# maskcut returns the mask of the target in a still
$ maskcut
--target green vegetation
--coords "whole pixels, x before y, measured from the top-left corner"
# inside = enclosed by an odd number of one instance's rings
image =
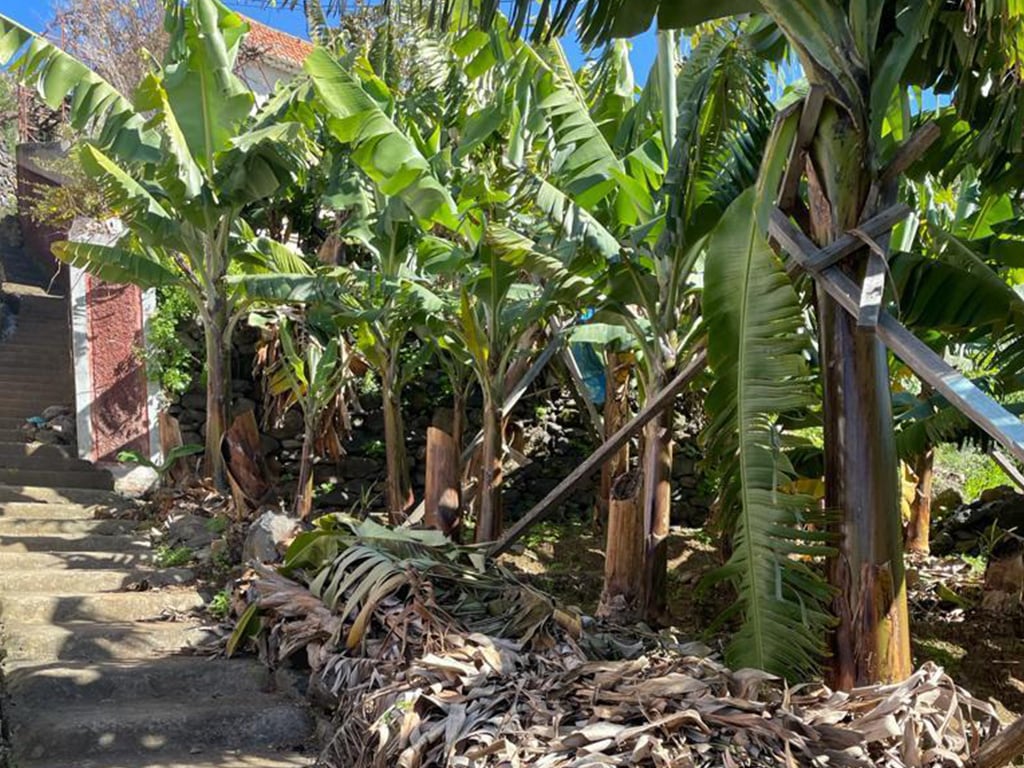
[[[231,592],[225,589],[217,592],[207,604],[206,608],[213,617],[219,620],[224,620],[230,615],[231,607]]]
[[[188,391],[193,382],[193,372],[199,362],[182,339],[188,326],[195,323],[195,307],[183,287],[170,285],[158,287],[157,292],[157,311],[150,317],[145,347],[139,352],[146,364],[148,377],[160,383],[162,391],[175,395],[181,395]]]
[[[161,568],[169,568],[182,566],[191,562],[194,558],[194,552],[187,546],[172,547],[165,545],[159,545],[154,552],[156,565]]]
[[[508,398],[523,386],[544,349],[570,341],[631,358],[626,386],[644,408],[687,365],[698,367],[706,396],[705,454],[717,481],[717,531],[729,541],[729,559],[713,578],[734,586],[736,600],[721,618],[736,624],[727,661],[805,680],[827,659],[840,688],[908,675],[910,652],[900,528],[899,458],[929,477],[932,448],[970,438],[971,424],[917,377],[943,386],[926,364],[903,370],[868,327],[889,310],[936,350],[969,356],[976,387],[1012,399],[1023,367],[1022,233],[1021,90],[990,85],[1019,81],[1024,8],[993,2],[954,4],[911,2],[648,2],[640,10],[606,1],[580,5],[584,38],[603,43],[588,66],[574,73],[559,42],[543,38],[545,22],[568,23],[575,0],[539,17],[533,40],[518,33],[535,3],[515,0],[512,18],[485,12],[486,27],[429,32],[416,14],[386,16],[380,28],[315,47],[299,77],[261,104],[233,71],[247,25],[218,0],[168,1],[170,47],[130,98],[50,44],[36,43],[13,66],[56,107],[66,104],[77,141],[82,204],[120,216],[128,229],[116,244],[58,243],[59,256],[104,278],[163,290],[147,362],[169,391],[185,391],[191,361],[175,340],[185,316],[196,315],[205,333],[206,472],[224,488],[221,445],[230,399],[230,345],[235,324],[247,319],[274,337],[276,359],[263,370],[270,394],[302,410],[305,430],[295,509],[308,515],[313,494],[312,463],[349,386],[379,388],[386,439],[366,452],[387,460],[386,505],[395,524],[413,505],[402,392],[429,365],[445,370],[457,439],[479,425],[470,528],[481,545],[502,536]],[[635,446],[640,493],[609,516],[604,603],[628,605],[623,620],[663,620],[674,427],[671,414],[651,420]],[[466,558],[436,536],[380,531],[380,552],[363,540],[376,530],[349,521],[317,530],[303,556],[315,591],[335,606],[354,562],[379,566],[381,596],[405,581],[414,562],[389,550],[414,543]],[[817,291],[794,279],[793,264],[901,202],[910,210],[898,228],[852,242],[847,258],[887,284],[888,294],[847,285],[854,270],[815,272]],[[789,449],[823,447],[827,513],[796,489]],[[658,12],[658,57],[643,86],[637,88],[626,42],[609,38],[646,28]],[[1002,479],[985,459],[958,459],[967,497]],[[799,59],[802,74],[775,103],[769,96],[768,71]],[[0,17],[6,60],[30,40],[27,31]],[[955,105],[924,111],[911,102],[939,85]],[[846,623],[884,588],[887,605],[855,627]],[[937,128],[940,139],[920,157],[907,157],[908,142]],[[573,529],[535,527],[528,544],[574,535]],[[834,296],[848,291],[863,313],[855,319]],[[192,553],[164,549],[158,559],[176,562]],[[842,646],[827,657],[827,634]],[[681,28],[693,31],[683,57]],[[286,245],[293,233],[309,253]],[[316,39],[330,40],[319,17]]]

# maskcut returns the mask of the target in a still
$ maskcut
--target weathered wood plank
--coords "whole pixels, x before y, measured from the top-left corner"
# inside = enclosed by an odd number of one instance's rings
[[[938,124],[934,122],[928,122],[921,126],[912,134],[908,140],[899,147],[891,161],[883,170],[879,178],[879,185],[884,187],[886,183],[896,180],[922,156],[941,135],[941,130]]]
[[[856,251],[865,247],[864,239],[856,235],[848,233],[838,238],[835,242],[819,250],[812,245],[813,250],[805,251],[807,257],[802,264],[791,263],[788,270],[792,275],[793,270],[801,268],[813,273],[829,268]],[[876,239],[881,237],[913,210],[907,204],[897,204],[886,209],[864,222],[858,227],[858,231],[869,238]]]
[[[951,403],[1004,447],[1017,460],[1024,462],[1024,423],[989,397],[979,388],[949,364],[888,313],[883,311],[880,315],[876,331],[880,339],[918,375]],[[771,216],[769,227],[770,236],[793,260],[801,265],[808,262],[817,249],[804,233],[798,230],[780,210],[776,209]],[[819,283],[850,315],[857,316],[859,309],[859,290],[855,283],[839,269],[832,267],[813,275]]]
[[[701,348],[682,371],[646,406],[602,445],[497,540],[488,553],[494,557],[504,552],[533,525],[553,510],[556,504],[566,498],[578,482],[600,469],[604,462],[617,452],[636,432],[674,402],[675,397],[705,369],[707,360],[706,350]]]
[[[822,86],[812,85],[803,105],[795,139],[780,189],[778,204],[783,210],[791,211],[796,201],[799,190],[800,180],[803,174],[804,161],[807,149],[814,135],[824,102],[825,90]]]

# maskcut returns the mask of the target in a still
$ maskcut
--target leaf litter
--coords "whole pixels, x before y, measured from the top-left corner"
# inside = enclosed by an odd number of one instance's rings
[[[261,626],[255,640],[265,662],[274,666],[299,653],[311,667],[310,697],[330,712],[333,726],[319,765],[335,768],[428,768],[645,766],[695,768],[755,766],[885,766],[968,766],[979,747],[1000,728],[995,709],[957,686],[942,668],[928,661],[904,682],[835,692],[820,684],[792,685],[756,669],[728,670],[710,649],[698,643],[680,644],[638,629],[599,624],[557,606],[550,597],[526,585],[472,547],[457,546],[432,532],[388,529],[370,522],[331,516],[294,543],[281,572],[261,566],[239,585],[239,612],[246,611],[232,642]]]

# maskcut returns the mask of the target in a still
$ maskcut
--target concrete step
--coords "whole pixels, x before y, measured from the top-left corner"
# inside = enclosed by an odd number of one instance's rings
[[[39,454],[0,456],[0,468],[10,469],[77,473],[81,472],[94,473],[99,472],[92,463],[76,458],[66,458],[58,453],[55,457],[53,452],[44,452]]]
[[[23,441],[0,442],[0,466],[9,458],[28,457],[30,456],[42,460],[58,461],[62,459],[76,458],[71,453],[72,448],[51,444],[47,444],[36,442],[29,443]]]
[[[113,753],[145,755],[180,754],[193,745],[215,744],[222,748],[270,748],[276,746],[295,746],[311,731],[311,717],[306,705],[282,701],[271,694],[232,699],[217,698],[218,691],[207,689],[180,701],[144,701],[100,708],[86,705],[52,708],[47,711],[32,711],[29,719],[16,709],[12,713],[12,737],[16,758],[40,760],[76,759]]]
[[[134,554],[151,551],[149,540],[140,536],[132,538],[124,536],[67,534],[49,534],[51,535],[0,536],[0,553],[9,552],[33,553],[62,552],[70,553],[83,552],[101,552]]]
[[[112,508],[119,508],[131,505],[129,501],[108,490],[37,486],[18,484],[0,484],[0,505],[12,502],[36,502],[45,503],[97,505]]]
[[[10,594],[0,596],[0,616],[6,621],[22,623],[37,622],[64,623],[75,621],[137,621],[160,616],[165,610],[184,612],[204,606],[204,599],[192,589],[172,589],[164,591],[134,592],[114,592],[94,594],[60,595]]]
[[[190,622],[161,621],[143,622],[70,622],[57,626],[4,620],[4,633],[5,664],[26,663],[40,663],[52,660],[90,662],[149,659],[155,654],[175,654],[186,648],[201,646],[214,639],[213,633]]]
[[[75,570],[84,571],[92,569],[108,570],[113,569],[127,570],[154,567],[155,554],[147,547],[134,552],[112,551],[85,551],[73,550],[62,552],[45,551],[41,552],[8,550],[0,552],[0,570],[6,571],[19,570]]]
[[[91,520],[96,518],[96,514],[105,508],[99,505],[85,505],[66,503],[18,502],[9,502],[5,504],[0,503],[0,519],[5,518],[11,519],[24,518],[73,520]]]
[[[7,369],[4,361],[0,358],[0,369],[3,373],[3,380],[0,380],[0,401],[4,408],[19,407],[26,402],[33,405],[41,401],[48,401],[44,408],[54,405],[71,406],[74,402],[74,387],[69,375],[58,371],[51,371],[50,376],[35,378],[27,373],[23,374]]]
[[[26,388],[15,391],[8,390],[6,394],[0,395],[0,413],[18,418],[26,419],[33,416],[38,416],[48,408],[55,405],[68,406],[73,402],[73,396],[66,391],[58,393],[36,392],[30,390],[31,385],[26,385]]]
[[[28,518],[18,518],[4,516],[0,518],[0,536],[32,536],[58,534],[97,535],[113,536],[126,535],[140,535],[144,533],[139,522],[130,520],[100,519],[70,520],[57,518],[51,519],[34,517]]]
[[[146,757],[135,754],[122,755],[114,754],[99,758],[85,759],[77,758],[70,762],[55,762],[49,759],[41,761],[23,761],[19,763],[20,768],[315,768],[317,763],[313,756],[272,752],[254,752],[250,750],[214,750],[195,747],[196,751],[172,755]]]
[[[8,485],[21,486],[38,486],[60,488],[74,488],[104,490],[112,490],[114,486],[112,477],[109,473],[99,470],[92,472],[68,472],[56,470],[10,469],[0,467],[0,483]]]
[[[248,660],[202,659],[192,656],[169,657],[128,661],[86,662],[50,662],[42,664],[11,664],[4,670],[8,692],[17,699],[19,710],[45,710],[51,708],[55,700],[63,705],[94,704],[128,701],[190,698],[194,695],[230,698],[272,692],[275,688],[272,672]]]
[[[91,568],[86,570],[64,570],[0,571],[0,592],[26,594],[38,593],[54,596],[69,596],[80,595],[84,592],[101,593],[114,593],[144,586],[148,589],[188,585],[194,580],[193,571],[181,568],[133,570]]]

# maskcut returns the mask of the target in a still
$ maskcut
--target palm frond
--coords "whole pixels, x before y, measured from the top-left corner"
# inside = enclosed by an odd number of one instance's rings
[[[797,295],[758,227],[754,213],[755,193],[751,188],[730,207],[710,239],[703,300],[708,326],[708,357],[716,378],[706,401],[711,418],[707,431],[709,460],[721,468],[724,476],[721,498],[725,528],[732,536],[734,551],[726,565],[711,576],[714,581],[729,580],[735,585],[739,599],[726,615],[739,614],[742,624],[726,651],[730,665],[762,668],[795,680],[814,668],[824,652],[824,631],[830,620],[825,607],[831,594],[824,580],[806,560],[828,553],[827,534],[807,524],[824,522],[812,499],[780,490],[793,478],[782,451],[777,416],[811,406],[814,396],[803,358],[807,340],[801,335],[802,315]]]

